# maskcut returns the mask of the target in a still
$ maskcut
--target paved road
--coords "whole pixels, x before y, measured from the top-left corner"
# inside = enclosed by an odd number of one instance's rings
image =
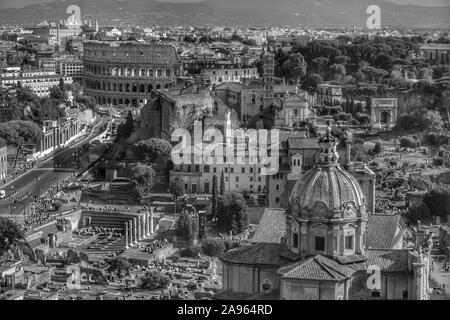
[[[90,135],[85,139],[73,145],[58,152],[49,158],[37,164],[35,168],[29,171],[15,180],[8,183],[1,187],[6,193],[6,198],[10,195],[15,192],[14,198],[24,198],[16,202],[5,199],[0,199],[0,215],[22,215],[25,209],[33,201],[35,196],[42,196],[54,185],[60,184],[64,180],[74,175],[69,171],[64,172],[59,169],[55,170],[54,166],[56,162],[64,168],[72,169],[73,152],[101,133],[98,129],[109,120],[106,118],[102,118],[102,122],[94,128]]]

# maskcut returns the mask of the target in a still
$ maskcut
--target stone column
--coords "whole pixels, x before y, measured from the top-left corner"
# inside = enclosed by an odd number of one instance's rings
[[[147,211],[146,210],[144,218],[145,220],[145,233],[148,238],[150,236],[149,223],[149,212]]]
[[[425,262],[421,261],[417,263],[413,263],[414,285],[415,300],[424,300],[425,295],[426,296],[424,284],[424,280],[423,278],[424,274],[423,270],[425,266]]]
[[[128,223],[129,229],[129,233],[128,231],[129,237],[129,245],[132,246],[133,246],[134,241],[133,238],[133,222],[131,219]]]
[[[144,240],[147,236],[146,229],[146,223],[145,214],[141,214],[140,216],[141,222],[142,237]]]
[[[154,233],[153,224],[153,209],[150,209],[150,217],[149,221],[150,219],[149,223],[150,225],[149,227],[150,231],[149,229],[150,234],[153,234]]]
[[[138,215],[136,219],[137,219],[137,231],[138,233],[137,232],[138,241],[141,241],[142,239],[142,238],[141,217]]]
[[[128,239],[128,222],[125,222],[124,232],[125,242],[125,249],[128,249],[129,248]]]
[[[134,243],[137,244],[138,240],[138,223],[137,218],[135,218],[133,219],[134,239]]]

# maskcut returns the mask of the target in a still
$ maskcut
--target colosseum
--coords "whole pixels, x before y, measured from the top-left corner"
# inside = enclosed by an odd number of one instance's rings
[[[182,75],[182,64],[174,45],[142,43],[133,41],[86,41],[84,45],[84,53],[83,60],[84,70],[83,85],[85,94],[95,98],[98,104],[110,104],[118,106],[135,106],[150,98],[153,89],[167,88],[176,84],[176,78]]]

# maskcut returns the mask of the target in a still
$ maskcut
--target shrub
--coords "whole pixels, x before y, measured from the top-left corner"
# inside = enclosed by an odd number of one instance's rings
[[[357,121],[362,124],[366,124],[370,123],[371,119],[370,115],[363,113],[356,113],[355,118],[356,116]]]
[[[202,250],[204,254],[210,256],[214,257],[218,257],[222,256],[225,252],[226,251],[226,247],[224,241],[219,239],[205,239],[202,243]]]
[[[418,117],[414,115],[406,113],[399,115],[397,122],[399,128],[404,129],[410,129],[416,126],[417,126],[418,121]]]
[[[170,282],[169,278],[165,276],[158,272],[154,271],[155,272],[150,272],[146,275],[141,278],[141,288],[150,290],[165,289],[167,288],[170,283]]]
[[[389,163],[390,166],[395,167],[397,166],[398,162],[395,160],[390,160]]]
[[[375,154],[379,154],[382,150],[382,144],[378,141],[377,141],[374,147],[373,152]]]
[[[445,144],[448,144],[450,141],[449,137],[438,133],[429,133],[425,135],[424,140],[427,144],[438,147]]]
[[[430,210],[430,209],[426,203],[421,203],[419,206],[415,207],[409,209],[407,214],[406,215],[407,220],[411,223],[415,224],[418,220],[422,221],[426,221],[430,219],[432,216]]]
[[[178,262],[182,259],[181,258],[179,253],[177,253],[173,254],[171,257],[170,255],[170,259],[174,262]]]
[[[196,283],[192,282],[191,282],[187,284],[186,287],[189,291],[196,291],[198,287],[198,285]]]
[[[334,119],[338,121],[349,121],[351,119],[351,115],[348,113],[342,112],[340,112],[334,116]]]
[[[180,251],[180,257],[198,258],[199,253],[201,253],[201,248],[193,246],[186,248]]]
[[[434,165],[437,166],[443,166],[443,159],[441,158],[437,158],[435,159],[434,160]]]
[[[416,142],[412,137],[406,136],[402,136],[400,140],[400,146],[404,148],[416,148]]]

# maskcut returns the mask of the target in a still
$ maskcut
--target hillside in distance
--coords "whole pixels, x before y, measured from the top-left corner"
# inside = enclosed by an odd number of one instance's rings
[[[353,26],[365,26],[368,15],[366,11],[369,5],[379,5],[381,9],[381,20],[382,26],[419,27],[450,27],[450,7],[425,7],[409,5],[398,5],[382,0],[232,0],[209,0],[201,2],[189,3],[160,2],[152,0],[79,0],[64,1],[60,0],[48,3],[31,5],[20,9],[0,9],[0,20],[2,24],[35,24],[46,19],[59,20],[67,17],[66,10],[68,5],[75,4],[80,6],[83,20],[99,20],[101,25],[139,25],[143,26],[155,24],[164,25],[237,25],[246,26],[269,25],[284,25],[314,27]]]

